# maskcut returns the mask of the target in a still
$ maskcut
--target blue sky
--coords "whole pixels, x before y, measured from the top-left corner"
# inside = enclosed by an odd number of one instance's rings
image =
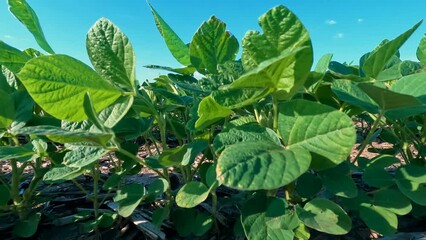
[[[385,38],[391,39],[408,29],[420,20],[426,18],[426,1],[421,0],[261,0],[151,0],[150,2],[157,11],[185,42],[190,42],[193,35],[202,22],[214,15],[226,23],[228,28],[240,42],[247,30],[260,30],[257,21],[258,17],[276,5],[284,5],[294,12],[302,21],[310,33],[314,47],[315,60],[327,53],[333,53],[335,61],[357,63],[360,56],[364,53],[370,51]],[[179,63],[172,57],[156,28],[150,11],[145,1],[141,0],[26,0],[37,13],[47,39],[55,52],[67,54],[90,64],[85,50],[85,40],[87,31],[100,17],[106,17],[115,23],[130,39],[137,56],[137,76],[139,80],[150,79],[159,75],[159,71],[146,69],[142,66],[151,64],[180,67]],[[0,40],[21,49],[32,47],[39,49],[29,32],[9,13],[6,1],[0,1]],[[401,55],[403,59],[416,60],[415,52],[420,39],[426,32],[426,23],[424,23],[401,49]]]

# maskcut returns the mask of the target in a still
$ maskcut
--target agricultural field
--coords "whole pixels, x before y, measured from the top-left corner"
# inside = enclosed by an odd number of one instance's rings
[[[416,61],[400,59],[399,49],[421,25],[421,21],[391,40],[384,40],[354,64],[335,62],[332,54],[323,55],[314,65],[312,43],[308,30],[294,13],[284,6],[277,6],[260,16],[259,22],[262,32],[248,31],[241,42],[227,30],[226,24],[214,16],[202,23],[189,44],[185,43],[148,2],[156,26],[170,52],[183,68],[151,65],[145,67],[166,70],[168,74],[141,82],[135,76],[135,54],[129,38],[108,18],[100,18],[89,30],[86,37],[86,48],[92,66],[65,54],[56,54],[46,39],[36,13],[25,0],[7,0],[10,11],[36,39],[40,51],[33,48],[19,49],[0,40],[0,239],[275,239],[279,240],[400,238],[410,239],[425,235],[412,233],[426,231],[426,36],[419,40]],[[241,59],[236,58],[241,47]]]

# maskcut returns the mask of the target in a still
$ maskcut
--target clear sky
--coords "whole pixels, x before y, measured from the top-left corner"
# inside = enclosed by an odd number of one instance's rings
[[[335,61],[357,63],[360,56],[364,53],[370,51],[385,38],[392,39],[426,17],[426,0],[149,0],[156,10],[181,38],[185,42],[189,42],[201,23],[214,15],[226,23],[228,30],[236,36],[240,43],[247,30],[260,30],[257,21],[258,17],[276,5],[284,5],[294,12],[302,21],[310,33],[314,47],[315,60],[327,53],[333,53]],[[142,66],[151,64],[175,67],[181,67],[169,52],[156,27],[148,6],[144,0],[26,0],[36,12],[43,28],[46,38],[56,53],[68,54],[89,64],[85,46],[86,33],[99,17],[106,17],[116,24],[130,39],[137,56],[137,76],[139,80],[151,79],[161,73]],[[40,49],[28,31],[9,13],[6,0],[0,2],[0,40],[20,49],[31,47]],[[416,60],[415,52],[420,39],[426,32],[426,23],[423,24],[401,50],[402,59]]]

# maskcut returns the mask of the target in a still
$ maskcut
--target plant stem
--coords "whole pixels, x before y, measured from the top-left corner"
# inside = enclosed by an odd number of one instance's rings
[[[97,219],[99,215],[98,195],[98,185],[100,176],[99,175],[99,169],[97,168],[97,164],[95,164],[92,169],[93,179],[94,179],[93,186],[93,197],[92,202],[93,200],[93,204],[95,219]]]
[[[218,199],[215,191],[213,191],[215,190],[211,191],[212,199],[212,214],[214,219],[215,229],[218,234],[220,230],[218,225],[217,222],[217,207]]]
[[[378,127],[380,123],[381,119],[383,116],[383,111],[380,111],[378,116],[375,120],[372,127],[371,128],[366,138],[363,142],[356,157],[352,160],[352,163],[355,163],[370,142],[372,140],[370,139]]]
[[[273,131],[277,133],[278,133],[278,118],[279,108],[278,110],[279,105],[278,100],[277,101],[276,97],[272,96],[273,104]]]

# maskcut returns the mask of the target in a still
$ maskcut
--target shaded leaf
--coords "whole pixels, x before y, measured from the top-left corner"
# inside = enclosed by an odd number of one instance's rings
[[[186,208],[193,208],[201,203],[206,200],[209,194],[209,189],[203,183],[199,182],[191,181],[183,186],[179,191],[176,196],[176,203],[179,207]]]

